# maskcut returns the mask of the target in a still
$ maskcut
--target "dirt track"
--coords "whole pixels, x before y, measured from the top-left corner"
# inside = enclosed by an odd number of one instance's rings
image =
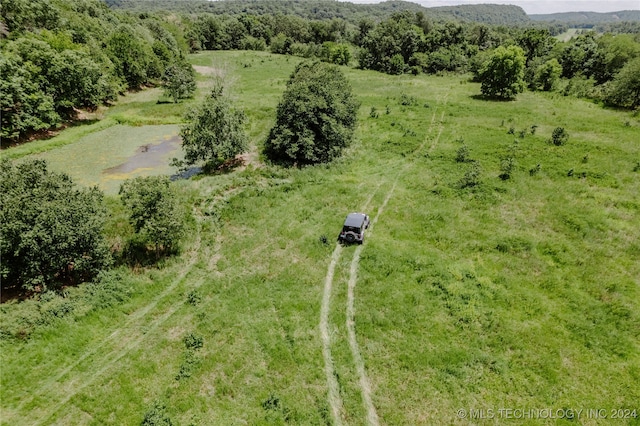
[[[367,424],[375,426],[379,425],[379,418],[372,397],[372,391],[370,381],[367,375],[364,361],[357,341],[355,329],[355,290],[360,257],[365,245],[360,245],[354,252],[351,263],[347,292],[346,323],[350,348],[359,380],[359,385],[367,415]],[[326,275],[321,310],[320,327],[328,390],[328,402],[331,408],[333,418],[335,425],[341,425],[343,405],[340,395],[331,354],[331,339],[328,320],[334,271],[342,250],[340,244],[336,244]],[[414,151],[414,155],[423,150],[427,143],[431,141],[428,151],[429,154],[436,147],[443,130],[444,111],[441,112],[440,119],[436,125],[437,109],[433,113],[427,134],[422,144]],[[368,235],[370,237],[374,227],[387,204],[393,195],[400,177],[405,173],[408,163],[397,174],[391,187],[371,223]],[[380,187],[381,183],[371,194],[362,209],[363,212],[368,209],[373,197]],[[446,105],[446,96],[438,102]],[[437,134],[434,138],[432,134],[437,124]]]

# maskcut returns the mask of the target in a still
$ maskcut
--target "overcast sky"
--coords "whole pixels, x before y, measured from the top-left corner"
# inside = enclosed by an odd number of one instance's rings
[[[408,0],[420,4],[426,7],[444,6],[464,4],[480,4],[484,3],[497,4],[511,4],[520,6],[529,14],[543,14],[572,11],[583,11],[608,12],[626,10],[640,10],[640,0],[543,0],[441,0]],[[355,3],[377,3],[383,0],[346,0]]]

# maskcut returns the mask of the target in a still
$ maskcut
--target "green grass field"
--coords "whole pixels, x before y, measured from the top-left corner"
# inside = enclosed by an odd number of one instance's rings
[[[582,31],[578,28],[569,28],[564,32],[555,36],[556,39],[562,42],[567,42],[573,38],[578,36],[580,33]]]
[[[491,102],[479,99],[479,85],[462,76],[395,76],[344,68],[362,104],[354,143],[341,159],[327,166],[287,169],[262,164],[258,151],[275,118],[275,108],[290,74],[299,59],[254,52],[210,52],[191,57],[194,64],[224,72],[234,99],[248,114],[254,161],[231,173],[176,182],[193,219],[180,255],[157,268],[118,269],[106,290],[85,285],[45,300],[1,305],[2,391],[0,421],[2,425],[69,425],[138,424],[154,409],[179,425],[368,424],[408,425],[495,424],[610,424],[612,415],[640,414],[640,170],[640,119],[631,113],[604,109],[592,103],[551,94],[523,93],[514,102]],[[116,165],[135,151],[136,145],[112,140],[120,125],[46,151],[52,162],[71,158],[88,183],[97,172],[81,168],[83,155],[104,155],[104,164]],[[347,212],[365,210],[374,223],[363,246],[336,248],[335,240]],[[156,104],[157,96],[139,93],[137,102],[122,102],[106,115],[172,117],[189,105]],[[460,183],[473,163],[454,160],[462,144],[481,168],[478,185],[462,189]],[[552,410],[555,417],[538,419],[500,417],[502,410]],[[564,147],[549,144],[552,130],[561,125],[571,136]],[[123,213],[114,195],[107,200],[115,212],[108,231],[115,235]],[[509,180],[498,178],[506,156],[516,161]],[[585,410],[575,419],[558,419],[558,410]],[[143,125],[123,134],[146,135],[154,129]],[[638,417],[616,420],[614,424],[640,424]],[[469,419],[470,410],[483,410],[485,418]],[[149,118],[145,125],[177,124],[169,122]],[[209,82],[203,76],[200,82],[203,94]]]

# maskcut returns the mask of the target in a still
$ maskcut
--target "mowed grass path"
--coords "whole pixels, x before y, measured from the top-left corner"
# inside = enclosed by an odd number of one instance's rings
[[[457,416],[457,409],[638,409],[640,370],[640,264],[640,183],[634,165],[640,158],[638,118],[578,100],[533,93],[521,94],[515,102],[495,103],[476,98],[480,86],[461,77],[393,76],[344,68],[362,102],[355,142],[342,159],[330,165],[294,170],[262,167],[180,183],[189,194],[202,230],[188,239],[183,255],[161,269],[138,272],[130,278],[134,296],[122,306],[83,317],[66,316],[53,327],[40,327],[27,342],[2,338],[2,424],[138,424],[154,401],[164,402],[168,415],[178,424],[325,424],[331,422],[318,321],[326,272],[343,218],[369,201],[370,213],[377,212],[395,182],[395,187],[361,253],[354,293],[355,333],[371,388],[371,397],[381,424],[469,424]],[[276,105],[297,59],[249,52],[215,52],[194,56],[196,65],[224,68],[231,79],[234,98],[249,114],[252,143],[257,150],[274,120]],[[366,424],[367,418],[346,325],[349,271],[356,247],[344,247],[335,270],[330,314],[333,363],[343,405],[343,424]],[[482,168],[479,187],[460,190],[457,184],[472,164],[455,162],[456,151],[464,143]],[[438,114],[438,144],[421,155],[411,155],[431,135],[433,111],[445,97],[444,115]],[[546,142],[555,126],[564,126],[572,138],[560,148]],[[518,163],[509,181],[499,179],[501,159],[510,154]],[[190,333],[203,337],[204,346],[189,356],[181,339]],[[132,329],[119,341],[108,337],[126,327]],[[531,424],[570,424],[553,418]],[[535,134],[517,134],[536,125]],[[583,425],[604,422],[582,418]],[[500,423],[497,418],[475,423]],[[198,303],[186,303],[194,293]],[[539,163],[540,172],[529,173]]]

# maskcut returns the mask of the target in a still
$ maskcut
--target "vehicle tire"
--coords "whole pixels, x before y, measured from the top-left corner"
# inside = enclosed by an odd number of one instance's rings
[[[349,243],[353,243],[355,240],[355,235],[352,233],[347,233],[345,236],[345,240]]]

